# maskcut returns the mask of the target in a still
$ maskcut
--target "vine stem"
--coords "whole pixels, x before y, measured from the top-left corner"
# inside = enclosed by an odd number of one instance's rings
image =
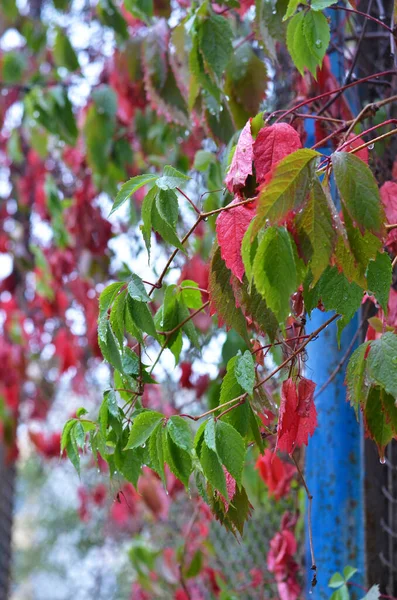
[[[376,23],[385,29],[394,36],[395,34],[392,28],[385,23],[373,16],[367,13],[360,11],[359,10],[338,5],[327,7],[333,10],[341,10],[345,12],[355,14],[363,17]]]
[[[327,327],[341,315],[335,314],[313,332],[309,336],[301,346],[296,350],[265,378],[259,382],[254,387],[255,391],[257,389],[270,379],[288,364],[292,360],[306,347],[309,342],[319,335],[319,333]],[[190,419],[194,421],[197,421],[220,410],[225,407],[230,406],[234,403],[237,403],[236,406],[241,404],[248,398],[248,394],[246,391],[245,393],[222,404],[199,415],[180,414],[179,416]]]
[[[314,97],[303,101],[291,108],[286,111],[276,111],[269,115],[268,120],[273,116],[279,112],[283,113],[276,119],[275,124],[302,107],[317,101],[328,97],[341,91],[345,91],[345,90],[355,86],[377,78],[389,75],[397,75],[397,69],[391,69],[385,71],[379,72],[356,80],[339,88],[325,92]]]
[[[292,453],[291,457],[296,467],[302,482],[305,489],[308,500],[308,513],[307,511],[308,522],[309,544],[312,564],[311,569],[313,573],[311,584],[312,587],[315,587],[317,583],[317,567],[315,557],[313,541],[312,524],[312,507],[313,495],[311,494],[303,474],[295,457]]]

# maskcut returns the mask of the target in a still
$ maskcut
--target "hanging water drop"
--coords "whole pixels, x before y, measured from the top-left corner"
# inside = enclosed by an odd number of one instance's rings
[[[373,143],[368,145],[368,150],[373,150],[374,148],[374,144]]]
[[[380,462],[382,465],[386,463],[386,460],[384,456],[380,458]]]
[[[277,14],[277,10],[275,8],[272,12],[273,15],[276,15]]]

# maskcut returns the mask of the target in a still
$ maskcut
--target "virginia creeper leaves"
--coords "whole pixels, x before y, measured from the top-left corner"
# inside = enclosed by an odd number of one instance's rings
[[[292,454],[295,448],[299,447],[304,444],[308,445],[308,438],[313,434],[317,424],[317,415],[313,398],[315,386],[314,382],[302,378],[297,387],[295,382],[291,377],[283,382],[281,393],[281,399],[277,437],[277,448],[282,451]]]
[[[368,265],[367,273],[368,291],[374,294],[374,295],[383,309],[387,316],[389,294],[392,281],[392,270],[390,256],[386,253],[382,253],[378,252],[375,260],[371,260]]]
[[[248,176],[252,174],[253,146],[253,142],[251,132],[251,124],[249,119],[241,132],[228,173],[225,179],[225,184],[231,193],[244,186]]]
[[[370,349],[367,359],[367,366],[369,375],[373,380],[384,388],[386,392],[397,398],[397,335],[391,332],[386,332],[377,340],[371,342]]]
[[[269,227],[265,231],[259,246],[254,260],[253,271],[255,284],[258,290],[264,297],[268,306],[274,313],[280,322],[283,322],[290,312],[289,297],[295,290],[297,286],[297,272],[291,238],[285,228],[279,227]]]
[[[143,445],[148,439],[161,420],[164,418],[162,414],[155,411],[144,411],[136,416],[131,427],[129,438],[125,449],[132,449]]]
[[[327,199],[320,182],[316,179],[310,192],[308,200],[303,210],[298,216],[297,223],[301,246],[301,250],[307,260],[308,258],[313,278],[313,284],[315,284],[329,264],[333,249],[336,236],[332,215],[330,211]]]
[[[376,181],[368,166],[359,158],[347,152],[336,152],[332,154],[332,163],[336,182],[343,202],[352,220],[363,230],[368,230],[376,234],[382,233],[385,218]]]
[[[199,37],[200,50],[208,66],[217,77],[221,77],[230,59],[233,51],[232,42],[232,31],[228,20],[219,15],[211,14],[200,24]]]
[[[288,24],[287,33],[287,46],[296,67],[303,76],[305,67],[316,77],[317,67],[321,67],[323,59],[327,50],[330,40],[330,28],[327,20],[323,13],[310,10],[299,12],[292,17]]]
[[[244,274],[244,267],[241,252],[242,241],[248,227],[255,214],[256,210],[255,205],[250,204],[235,207],[225,211],[221,212],[217,219],[216,225],[217,237],[221,251],[221,255],[228,269],[241,281]],[[235,204],[240,201],[237,196],[230,204]]]
[[[221,250],[218,246],[214,251],[211,262],[209,282],[209,288],[211,315],[216,313],[221,323],[225,323],[228,328],[233,327],[242,337],[248,341],[246,322],[244,317],[240,309],[235,307],[235,299],[232,288],[230,284],[230,272],[227,268],[221,256]]]
[[[254,143],[253,150],[256,178],[258,184],[262,183],[280,161],[287,156],[301,148],[301,144],[300,137],[296,130],[287,123],[280,123],[271,126],[262,128],[259,132]]]
[[[263,226],[267,218],[274,224],[287,216],[289,211],[300,206],[304,201],[309,190],[308,186],[312,175],[311,165],[318,155],[315,151],[307,149],[302,149],[291,154],[282,160],[277,166],[269,183],[264,185],[260,192],[258,199],[258,217],[254,229],[256,233]]]

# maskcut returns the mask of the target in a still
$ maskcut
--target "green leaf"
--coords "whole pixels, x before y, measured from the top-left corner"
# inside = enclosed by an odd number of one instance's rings
[[[309,149],[302,149],[292,153],[285,158],[278,164],[270,181],[259,194],[258,203],[257,217],[253,231],[256,234],[264,225],[268,219],[272,223],[276,223],[285,217],[292,209],[296,209],[303,204],[306,198],[310,182],[313,176],[313,167],[315,159],[319,156],[317,152]]]
[[[174,227],[169,225],[168,222],[163,219],[157,209],[156,203],[153,201],[151,215],[152,225],[153,229],[168,243],[174,246],[186,254],[186,250],[180,241],[177,235]]]
[[[293,16],[297,9],[300,4],[306,4],[306,2],[305,1],[297,0],[289,0],[286,12],[283,18],[283,21],[287,21],[286,20]]]
[[[124,282],[116,282],[107,286],[101,293],[99,297],[99,303],[100,313],[102,314],[107,312],[117,294],[124,285]]]
[[[190,453],[193,448],[193,444],[192,433],[190,427],[184,418],[177,415],[169,418],[167,425],[167,430],[168,434],[172,439],[175,444],[180,448]]]
[[[127,292],[123,289],[114,299],[109,318],[110,325],[121,347],[123,347],[124,334],[126,313],[125,309],[126,297]]]
[[[308,47],[316,62],[316,66],[321,67],[322,63],[330,42],[330,26],[326,17],[323,13],[310,10],[305,13],[303,24],[304,36]],[[317,75],[314,71],[313,76]]]
[[[126,347],[123,354],[122,361],[123,371],[126,375],[134,377],[139,375],[139,369],[140,371],[139,362],[139,358],[137,354],[130,349],[131,348]]]
[[[192,471],[192,460],[190,454],[178,446],[173,440],[169,434],[164,436],[165,449],[164,456],[165,454],[165,459],[172,473],[184,484],[186,488],[188,487],[190,475]]]
[[[253,392],[253,388],[255,383],[255,363],[251,353],[248,349],[242,356],[238,356],[235,365],[235,373],[237,381],[245,392],[252,396]]]
[[[163,423],[160,422],[155,429],[151,435],[149,441],[149,453],[152,467],[160,477],[164,485],[166,485],[166,481],[164,467],[165,458],[164,457],[164,441],[165,433]]]
[[[288,23],[287,32],[287,48],[295,65],[302,76],[306,67],[315,78],[318,64],[316,59],[311,50],[306,38],[304,22],[305,20],[305,12],[302,11],[295,14]]]
[[[216,443],[217,453],[223,465],[236,481],[238,485],[241,485],[241,481],[245,458],[246,448],[242,437],[232,426],[225,422],[221,421],[216,421]]]
[[[350,281],[354,281],[359,285],[365,289],[367,287],[366,274],[369,262],[376,259],[377,253],[382,249],[382,243],[380,239],[369,231],[365,231],[363,235],[360,230],[352,221],[346,207],[342,208],[344,223],[348,240],[346,241],[343,231],[339,235],[337,243],[335,256],[338,267]]]
[[[266,90],[268,82],[267,70],[265,62],[259,58],[249,44],[244,44],[235,49],[226,70],[226,76],[224,88],[225,93],[228,97],[228,103],[235,123],[237,127],[242,128],[250,117],[254,114],[258,112]]]
[[[76,444],[79,448],[83,448],[85,443],[85,437],[86,437],[84,429],[80,421],[77,420],[72,428],[70,432],[70,436],[72,440],[74,440]]]
[[[98,418],[99,423],[101,432],[104,438],[106,439],[108,423],[109,419],[109,414],[107,402],[105,398],[104,399],[101,404],[99,411]]]
[[[171,189],[160,189],[157,195],[156,200],[156,207],[160,216],[171,228],[175,229],[177,224],[179,211],[178,199],[176,193]]]
[[[193,169],[203,172],[207,170],[212,163],[216,161],[216,157],[214,153],[208,151],[202,150],[198,150],[195,155]]]
[[[350,594],[348,588],[346,584],[344,584],[331,595],[329,600],[350,600]]]
[[[157,335],[156,330],[154,323],[152,314],[149,308],[146,303],[133,299],[129,296],[127,299],[127,304],[130,316],[133,322],[139,330],[143,331],[148,334],[157,339]]]
[[[358,572],[358,569],[348,565],[349,566],[344,567],[343,571],[343,575],[346,582],[353,577],[354,574]]]
[[[222,258],[219,246],[215,245],[210,267],[209,284],[209,288],[212,312],[216,311],[219,319],[225,323],[228,328],[233,328],[248,343],[249,339],[247,329],[246,321],[241,309],[237,308],[233,291],[230,282],[231,273]]]
[[[159,176],[152,174],[142,174],[144,175],[139,175],[132,178],[121,187],[117,195],[110,213],[109,212],[109,216],[122,206],[131,195],[140,189],[140,188],[157,180]]]
[[[362,303],[363,291],[358,285],[353,282],[351,283],[347,280],[344,274],[339,272],[338,267],[328,267],[319,281],[320,287],[320,293],[322,301],[326,310],[334,310],[344,317],[338,323],[338,336],[352,318]]]
[[[84,407],[81,407],[77,409],[76,414],[77,418],[80,418],[85,415],[89,413],[88,412]]]
[[[203,303],[201,293],[198,288],[198,284],[194,281],[190,280],[183,280],[180,285],[181,288],[180,295],[185,305],[190,309],[200,309]],[[193,287],[195,289],[189,289]]]
[[[250,430],[257,446],[260,452],[263,453],[264,449],[263,442],[261,434],[259,427],[257,418],[254,412],[250,406],[249,416],[250,420]]]
[[[320,11],[324,10],[330,6],[331,6],[337,3],[335,0],[312,0],[310,4],[312,10],[316,11]]]
[[[68,420],[65,424],[63,428],[61,439],[61,454],[62,454],[70,440],[70,432],[73,426],[76,421],[77,420],[73,418],[73,419]]]
[[[128,284],[128,292],[130,297],[134,300],[145,302],[150,302],[151,300],[150,296],[147,293],[143,282],[141,278],[136,274],[132,274],[131,279]]]
[[[338,588],[343,585],[345,584],[345,580],[343,576],[338,572],[331,577],[331,578],[328,584],[329,587],[334,588]]]
[[[124,3],[125,7],[131,14],[137,18],[147,23],[150,23],[150,20],[153,16],[153,0],[125,0]]]
[[[362,600],[380,600],[381,596],[380,592],[379,585],[373,585],[367,593]]]
[[[384,227],[385,217],[379,194],[378,185],[372,173],[369,168],[361,159],[354,155],[347,152],[335,152],[331,156],[335,179],[343,202],[352,220],[363,230],[368,230],[376,234],[382,233]]]
[[[358,410],[361,404],[365,405],[368,392],[368,387],[366,383],[365,373],[366,369],[366,362],[365,355],[370,342],[367,342],[360,345],[353,353],[350,358],[346,371],[346,382],[348,398],[356,413],[358,419]]]
[[[119,413],[117,399],[114,390],[108,390],[104,392],[104,400],[106,401],[109,413],[113,416],[117,418],[119,418]]]
[[[58,67],[64,67],[70,71],[74,71],[80,68],[78,59],[76,54],[68,38],[65,34],[60,27],[57,27],[53,50],[53,54],[55,62]]]
[[[371,343],[370,350],[367,359],[367,367],[370,377],[377,383],[384,388],[386,392],[397,398],[397,335],[391,332],[386,332],[378,339]]]
[[[336,237],[336,233],[332,217],[327,198],[321,185],[316,177],[313,186],[310,191],[308,200],[303,210],[297,217],[297,224],[301,251],[303,255],[309,262],[313,277],[312,285],[316,283],[325,269],[329,265]]]
[[[208,447],[206,443],[203,443],[201,450],[200,461],[205,476],[211,485],[223,495],[226,499],[228,498],[225,474],[219,459],[216,453]]]
[[[152,210],[158,191],[157,186],[154,186],[146,195],[143,202],[141,212],[143,223],[141,227],[142,233],[144,239],[148,254],[150,259],[151,238],[152,226]]]
[[[136,450],[126,450],[122,452],[123,459],[121,469],[120,469],[122,474],[126,480],[132,483],[135,488],[137,488],[137,483],[142,471],[142,457],[140,453]]]
[[[236,355],[230,359],[227,365],[227,370],[221,384],[220,401],[220,407],[227,402],[242,395],[244,391],[239,382],[237,381],[235,369],[238,358]],[[222,419],[234,427],[243,437],[247,434],[249,426],[249,404],[246,402],[230,411],[223,416]]]
[[[129,35],[126,21],[121,14],[112,0],[99,0],[97,7],[97,12],[99,17],[103,24],[113,29],[122,39],[127,40]]]
[[[172,190],[176,188],[184,185],[190,178],[177,170],[173,167],[168,165],[164,167],[163,175],[156,181],[157,187],[162,190]]]
[[[80,477],[80,457],[78,448],[76,443],[73,437],[71,436],[70,436],[66,446],[66,451],[69,459],[72,463],[78,474]]]
[[[118,344],[108,321],[107,318],[104,322],[104,336],[98,335],[98,342],[103,356],[106,361],[120,372],[123,372],[120,350]]]
[[[191,561],[189,566],[185,571],[184,576],[187,578],[192,578],[197,576],[200,572],[202,568],[203,560],[203,554],[201,550],[197,550],[194,555]]]
[[[369,262],[367,273],[368,291],[373,294],[383,309],[386,316],[387,315],[390,290],[392,283],[392,270],[391,261],[389,255],[384,252],[382,253],[378,252],[375,260]]]
[[[383,411],[383,406],[382,397],[385,393],[384,389],[377,387],[372,387],[369,392],[364,412],[364,418],[366,430],[370,438],[374,440],[378,448],[381,459],[384,457],[384,450],[388,443],[393,439],[394,435],[393,429],[389,423],[387,423],[385,415]]]
[[[232,39],[233,35],[231,28],[227,19],[219,15],[211,14],[200,24],[199,35],[199,42],[200,50],[205,61],[214,74],[220,79],[233,53]]]
[[[155,411],[144,411],[136,416],[133,422],[127,444],[125,449],[132,449],[141,446],[145,443],[159,423],[160,423],[165,416]]]
[[[1,72],[2,79],[6,84],[18,83],[22,79],[26,66],[26,62],[23,54],[19,52],[14,51],[10,51],[2,54]]]
[[[217,453],[216,442],[215,426],[216,424],[214,418],[210,418],[207,422],[204,432],[204,439],[205,443],[209,449],[216,453]]]
[[[277,318],[274,314],[268,307],[265,300],[257,290],[253,283],[249,286],[244,278],[242,285],[235,277],[233,289],[237,305],[239,305],[243,313],[248,320],[252,322],[256,329],[269,337],[270,341],[274,341],[277,331],[279,327]]]
[[[266,300],[267,305],[274,313],[280,322],[284,322],[290,312],[290,296],[296,289],[298,283],[297,278],[297,273],[294,254],[291,239],[286,229],[282,227],[269,227],[265,231],[259,246],[254,260],[253,271],[255,284],[258,290]]]

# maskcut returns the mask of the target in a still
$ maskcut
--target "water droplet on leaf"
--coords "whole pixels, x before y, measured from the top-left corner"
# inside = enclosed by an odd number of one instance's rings
[[[321,48],[322,46],[323,45],[321,40],[319,39],[317,39],[315,43],[315,45],[317,48]]]

